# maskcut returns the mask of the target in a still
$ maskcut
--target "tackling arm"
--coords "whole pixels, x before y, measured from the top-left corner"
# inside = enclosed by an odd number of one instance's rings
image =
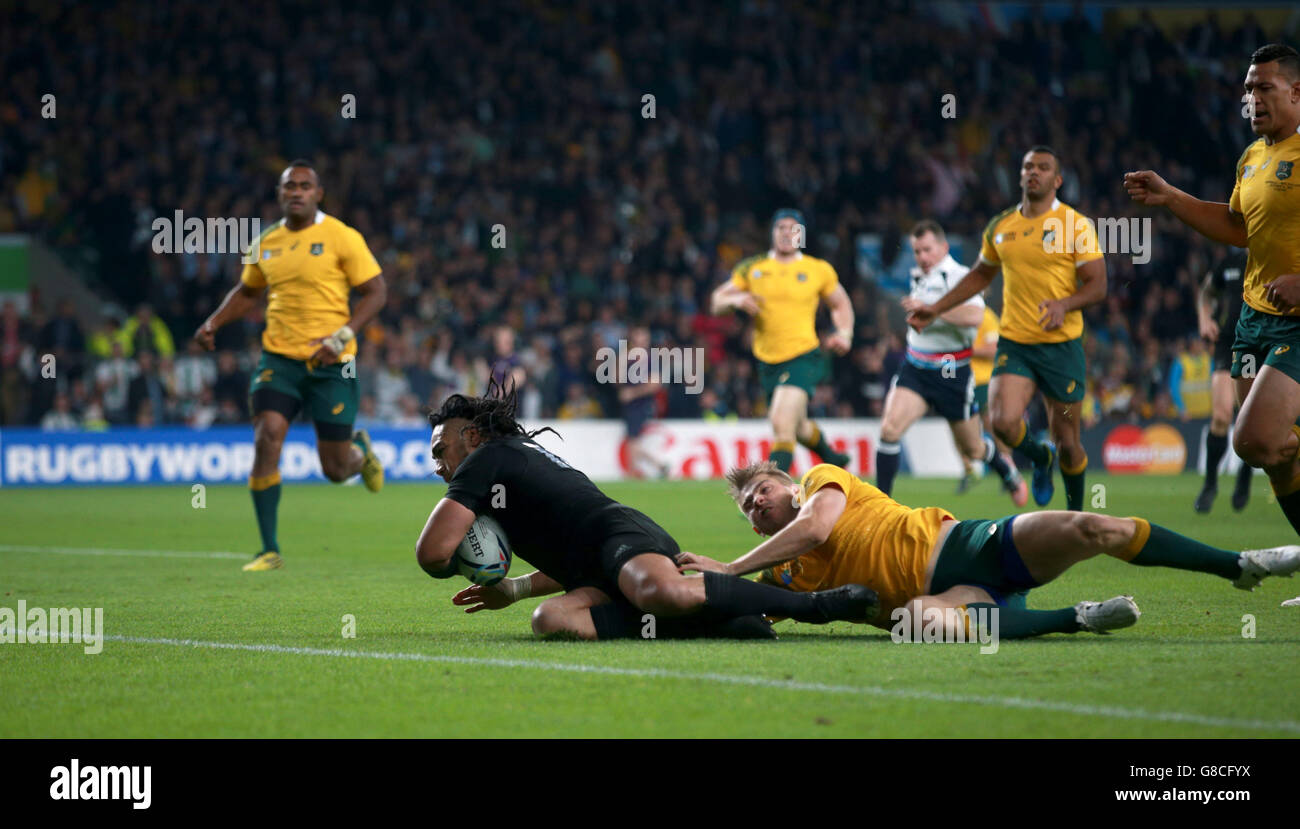
[[[459,572],[453,557],[455,551],[473,524],[475,517],[474,512],[456,501],[444,497],[439,502],[429,517],[416,545],[417,560],[423,570],[434,578],[449,578]]]
[[[801,509],[793,521],[759,546],[727,565],[724,572],[737,576],[759,571],[796,558],[825,542],[845,508],[847,500],[845,493],[839,489],[828,486],[816,492]]]

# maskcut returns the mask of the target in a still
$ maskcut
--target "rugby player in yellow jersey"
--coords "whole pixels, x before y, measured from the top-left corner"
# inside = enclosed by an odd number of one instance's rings
[[[1026,592],[1055,579],[1076,563],[1105,553],[1138,566],[1163,566],[1218,575],[1249,591],[1268,575],[1288,576],[1300,569],[1300,545],[1240,552],[1217,549],[1136,517],[1123,518],[1070,511],[1038,511],[991,520],[957,520],[950,511],[936,507],[909,509],[841,468],[819,464],[808,471],[799,484],[769,462],[760,462],[728,472],[729,493],[754,528],[769,539],[729,564],[687,551],[677,557],[679,569],[735,575],[763,572],[762,581],[802,592],[851,583],[869,586],[878,594],[880,610],[869,623],[889,630],[896,610],[905,607],[915,620],[937,611],[951,623],[954,609],[998,608],[999,636],[1010,639],[1051,633],[1104,632],[1134,624],[1140,614],[1131,596],[1120,596],[1101,602],[1086,601],[1057,610],[1028,610]]]
[[[1241,407],[1233,436],[1233,448],[1246,463],[1266,471],[1280,507],[1294,528],[1300,533],[1300,413],[1300,53],[1286,45],[1270,44],[1255,51],[1245,79],[1246,107],[1257,140],[1246,148],[1236,165],[1234,188],[1228,203],[1202,201],[1174,187],[1150,170],[1126,173],[1124,183],[1131,198],[1146,205],[1163,206],[1184,223],[1212,240],[1249,249],[1243,284],[1243,305],[1236,327],[1231,369]]]
[[[250,408],[254,423],[255,455],[249,482],[263,549],[244,569],[252,572],[282,567],[276,531],[280,486],[279,459],[288,426],[305,404],[316,428],[318,454],[325,477],[339,483],[360,472],[367,489],[377,492],[383,485],[383,470],[365,431],[352,432],[359,401],[359,385],[355,370],[356,336],[385,305],[386,287],[378,264],[359,232],[317,209],[324,192],[310,163],[295,159],[281,175],[277,190],[283,217],[253,243],[254,262],[245,265],[239,282],[193,336],[205,349],[213,350],[215,333],[222,325],[245,316],[267,294],[266,326],[262,339],[263,352],[250,387]],[[348,308],[351,291],[359,295],[355,310]]]
[[[710,310],[715,316],[736,308],[754,316],[753,352],[758,364],[760,381],[769,400],[769,418],[775,436],[770,458],[783,469],[790,469],[796,439],[826,462],[846,467],[851,457],[832,449],[817,424],[807,416],[808,402],[817,385],[828,377],[828,360],[821,350],[815,324],[819,301],[828,304],[835,331],[826,341],[827,350],[838,356],[850,351],[855,321],[852,305],[831,264],[802,253],[806,224],[799,210],[783,209],[776,211],[772,223],[772,248],[767,254],[742,260],[733,270],[730,280],[713,291]]]
[[[1083,323],[1081,310],[1104,300],[1107,288],[1105,264],[1092,222],[1055,197],[1063,181],[1059,156],[1049,147],[1037,145],[1024,154],[1020,177],[1023,201],[995,216],[985,229],[979,261],[959,283],[943,297],[928,306],[908,300],[908,323],[919,329],[988,286],[1001,268],[1004,280],[1001,326],[990,388],[992,428],[1005,444],[1024,453],[1034,464],[1031,490],[1038,506],[1048,505],[1054,493],[1052,470],[1059,456],[1068,510],[1082,510],[1087,456],[1080,440],[1082,404],[1086,391],[1086,364],[1082,345]],[[1043,394],[1052,441],[1040,441],[1030,436],[1023,414],[1037,391]]]

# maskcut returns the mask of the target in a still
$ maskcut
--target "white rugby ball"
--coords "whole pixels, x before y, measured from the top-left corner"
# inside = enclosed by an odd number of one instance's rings
[[[511,549],[503,529],[497,521],[488,515],[478,516],[456,550],[459,572],[473,583],[486,586],[496,584],[507,575],[512,559]]]

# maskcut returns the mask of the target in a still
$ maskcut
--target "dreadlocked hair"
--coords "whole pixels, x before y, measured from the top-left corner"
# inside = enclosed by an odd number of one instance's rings
[[[558,432],[549,427],[528,431],[515,419],[518,402],[517,386],[512,380],[507,384],[490,377],[484,395],[480,397],[472,397],[457,393],[449,396],[437,410],[428,410],[427,415],[431,427],[435,427],[451,419],[465,419],[478,431],[484,441],[513,436],[532,438],[542,432],[549,431],[559,436]]]

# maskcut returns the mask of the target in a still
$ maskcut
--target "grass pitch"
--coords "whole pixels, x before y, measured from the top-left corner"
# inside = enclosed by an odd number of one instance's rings
[[[194,509],[189,487],[0,491],[0,607],[102,607],[108,639],[97,656],[74,644],[0,644],[0,737],[74,737],[807,737],[1297,737],[1300,728],[1294,693],[1300,674],[1300,609],[1278,606],[1300,592],[1300,579],[1269,579],[1252,594],[1212,576],[1132,566],[1105,557],[1084,563],[1030,596],[1031,608],[1052,608],[1129,593],[1144,611],[1138,626],[1105,637],[1082,633],[1003,643],[996,654],[982,655],[976,645],[895,644],[881,630],[847,623],[820,627],[782,622],[777,642],[541,642],[529,634],[529,614],[540,599],[468,616],[449,602],[464,580],[432,581],[414,564],[414,540],[444,487],[409,483],[373,495],[356,486],[286,485],[281,504],[279,533],[287,567],[270,573],[243,573],[239,567],[259,546],[249,495],[244,487],[208,487],[204,509]],[[1090,477],[1087,483],[1105,485],[1106,513],[1140,516],[1216,545],[1237,549],[1290,543],[1294,536],[1258,477],[1253,500],[1243,513],[1232,513],[1226,489],[1209,517],[1192,513],[1199,477]],[[732,559],[758,541],[715,481],[605,484],[607,493],[657,519],[689,550]],[[953,481],[901,479],[895,495],[907,504],[947,506],[961,518],[1000,517],[1013,509],[990,479],[965,496],[953,496]],[[1254,616],[1254,638],[1243,636],[1246,613]],[[344,637],[348,617],[355,619],[355,638]]]

